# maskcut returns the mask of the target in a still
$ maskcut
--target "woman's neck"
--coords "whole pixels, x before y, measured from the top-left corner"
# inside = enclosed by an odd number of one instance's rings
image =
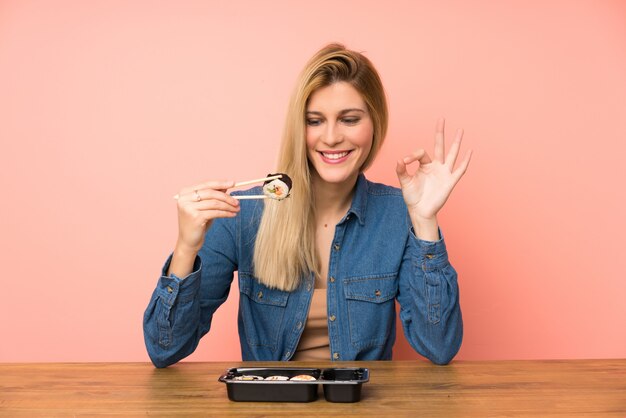
[[[312,191],[315,198],[315,210],[318,221],[330,220],[336,218],[336,221],[343,217],[350,207],[358,175],[356,173],[353,178],[341,183],[328,183],[321,179],[316,173],[312,173]]]

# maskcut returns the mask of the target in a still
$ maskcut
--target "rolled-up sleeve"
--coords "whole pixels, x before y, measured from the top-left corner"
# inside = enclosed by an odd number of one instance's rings
[[[459,292],[456,272],[448,260],[448,255],[442,235],[439,241],[433,242],[419,240],[411,229],[405,250],[400,271],[398,294],[397,298],[400,305],[400,317],[406,338],[410,344],[416,351],[436,364],[448,364],[460,349],[463,333],[463,324],[459,301]]]
[[[144,339],[149,356],[156,368],[166,367],[177,362],[192,353],[198,345],[200,338],[209,331],[214,312],[227,299],[236,266],[237,255],[234,228],[234,222],[230,220],[217,219],[207,233],[204,245],[195,260],[192,272],[186,278],[180,278],[175,275],[167,275],[172,255],[168,258],[164,266],[143,318]]]

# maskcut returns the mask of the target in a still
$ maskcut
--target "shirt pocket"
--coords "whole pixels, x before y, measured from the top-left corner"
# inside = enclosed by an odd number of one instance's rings
[[[289,292],[269,288],[261,283],[253,276],[245,273],[239,272],[239,287],[241,295],[240,300],[240,313],[241,314],[247,343],[252,346],[265,346],[275,350],[277,346],[279,336],[283,327],[283,321],[289,296]]]
[[[398,287],[396,274],[366,276],[344,279],[344,292],[347,305],[351,343],[358,349],[364,349],[369,347],[385,345],[395,325],[395,298]]]

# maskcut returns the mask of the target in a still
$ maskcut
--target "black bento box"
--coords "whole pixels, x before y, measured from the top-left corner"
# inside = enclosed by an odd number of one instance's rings
[[[256,368],[230,368],[217,380],[226,384],[228,396],[231,401],[293,402],[310,402],[318,399],[318,385],[323,385],[325,399],[330,402],[358,402],[361,397],[361,390],[362,384],[369,381],[369,370],[365,368],[327,368],[323,369],[309,368],[295,368],[283,367],[265,368],[260,367]],[[279,376],[290,379],[300,375],[312,376],[316,380],[295,381],[291,380],[263,380],[269,376]],[[264,379],[262,380],[238,380],[251,378],[255,376]]]

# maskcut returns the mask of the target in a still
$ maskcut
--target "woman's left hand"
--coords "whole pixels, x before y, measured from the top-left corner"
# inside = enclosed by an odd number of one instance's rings
[[[421,223],[436,223],[436,215],[446,202],[455,186],[468,168],[472,152],[468,151],[459,166],[454,170],[454,166],[460,149],[463,133],[462,129],[458,131],[447,155],[445,155],[445,148],[444,133],[445,119],[440,119],[437,124],[435,139],[434,156],[433,161],[423,148],[398,161],[396,170],[406,205],[414,225]],[[407,165],[414,163],[418,162],[419,166],[412,176],[407,171]]]

